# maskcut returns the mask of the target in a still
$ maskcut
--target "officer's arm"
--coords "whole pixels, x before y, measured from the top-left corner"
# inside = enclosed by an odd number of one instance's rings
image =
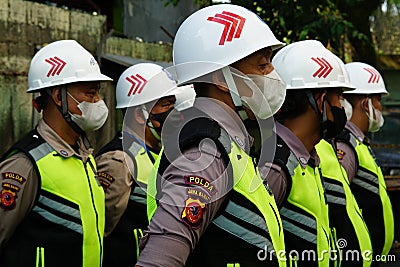
[[[148,230],[147,241],[140,255],[137,266],[183,266],[204,232],[213,219],[224,200],[224,197],[228,190],[228,176],[224,162],[219,152],[211,145],[204,141],[200,150],[196,147],[185,151],[183,156],[178,157],[165,171],[161,183],[162,196],[159,201],[159,205],[150,223]]]
[[[357,162],[355,153],[353,149],[347,144],[343,142],[339,141],[338,141],[336,145],[337,145],[337,156],[340,164],[342,165],[346,172],[348,177],[350,183],[352,181],[356,174],[357,166]]]
[[[286,175],[284,171],[279,165],[271,163],[265,163],[259,167],[259,170],[261,177],[264,181],[269,187],[272,191],[276,202],[279,208],[285,200],[286,195],[288,188],[288,181]]]
[[[21,221],[33,207],[38,188],[38,177],[31,161],[22,153],[17,153],[6,160],[0,163],[0,173],[2,181],[0,188],[0,252],[10,238]]]
[[[113,230],[119,221],[122,215],[125,211],[128,203],[133,179],[130,170],[133,172],[133,167],[129,168],[125,161],[124,152],[119,150],[107,152],[95,158],[98,172],[98,178],[105,191],[105,211],[106,217],[105,236],[109,235]]]

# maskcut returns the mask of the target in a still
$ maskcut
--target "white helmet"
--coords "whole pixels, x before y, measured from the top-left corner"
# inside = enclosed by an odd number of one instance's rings
[[[359,62],[352,62],[345,65],[345,67],[350,77],[350,81],[356,88],[355,90],[347,93],[356,94],[388,94],[382,77],[378,71],[373,67],[365,63]]]
[[[172,77],[170,73],[157,64],[149,63],[140,63],[130,67],[123,72],[119,78],[116,88],[116,96],[117,104],[116,108],[124,108],[141,105],[166,96],[178,94],[182,89],[177,87],[175,80]]]
[[[173,61],[176,68],[176,72],[178,84],[184,83],[229,65],[263,48],[268,47],[275,49],[283,46],[284,44],[278,41],[266,23],[259,18],[255,13],[243,7],[229,4],[219,4],[200,9],[191,15],[182,23],[177,32],[174,40],[173,49]]]
[[[60,40],[49,44],[39,50],[32,59],[31,62],[28,75],[28,83],[29,87],[27,92],[32,92],[46,88],[59,85],[77,82],[94,81],[112,81],[112,79],[102,74],[96,60],[87,50],[74,40]]]
[[[346,90],[352,90],[355,88],[349,81],[348,73],[346,72],[343,61],[323,46],[322,43],[316,40],[306,40],[293,43],[283,48],[273,57],[272,64],[286,83],[286,89],[299,89],[322,88],[333,88],[340,87]]]

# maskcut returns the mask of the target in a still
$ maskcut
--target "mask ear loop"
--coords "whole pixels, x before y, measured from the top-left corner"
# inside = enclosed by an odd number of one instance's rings
[[[241,118],[242,120],[246,120],[248,117],[246,112],[243,108],[238,91],[231,72],[229,68],[230,67],[225,67],[221,69],[226,82],[232,99],[235,106],[237,112]]]
[[[319,111],[318,106],[317,108],[317,103],[311,91],[308,90],[305,92],[309,102],[318,115],[320,123],[321,135],[322,137],[326,135],[326,129],[323,129],[322,125],[328,120],[327,116],[326,105],[324,100],[322,103],[322,115]],[[325,89],[323,93],[326,93]]]
[[[146,123],[154,137],[159,141],[161,140],[161,137],[154,128],[154,127],[149,117],[149,112],[147,110],[146,106],[143,104],[141,105],[144,117],[147,123]]]
[[[60,86],[61,102],[61,106],[60,108],[57,104],[56,106],[58,110],[59,110],[66,122],[70,125],[73,130],[81,136],[84,144],[86,148],[90,148],[91,146],[89,141],[84,130],[82,129],[72,120],[71,115],[68,110],[67,91],[67,85],[65,85],[65,84]],[[52,100],[52,94],[51,89],[47,89],[46,91],[47,93],[50,97]],[[76,99],[73,100],[77,101]]]
[[[376,113],[374,111],[375,109],[372,104],[372,102],[371,98],[368,98],[369,115],[369,124],[371,125],[374,119],[374,114],[372,113]]]

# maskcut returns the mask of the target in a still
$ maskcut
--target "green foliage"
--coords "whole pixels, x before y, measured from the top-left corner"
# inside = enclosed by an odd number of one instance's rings
[[[354,37],[364,42],[368,42],[367,36],[354,27],[353,23],[346,19],[347,15],[341,12],[332,0],[279,0],[259,1],[233,0],[231,3],[241,5],[257,13],[270,27],[278,38],[288,43],[301,40],[310,39],[318,39],[325,45],[330,47],[339,56],[344,57],[344,42],[348,36]]]
[[[356,59],[360,60],[364,59],[371,64],[375,61],[374,51],[369,19],[377,8],[385,1],[392,10],[400,10],[400,0],[265,0],[261,1],[247,0],[231,0],[231,3],[245,7],[251,10],[257,14],[266,22],[277,37],[279,39],[287,43],[308,39],[315,39],[319,40],[336,54],[343,59],[350,60]],[[212,0],[193,0],[201,7],[207,6],[212,4]],[[180,0],[160,0],[167,3],[176,5]]]
[[[200,7],[200,8],[208,6],[212,4],[212,0],[194,0],[192,1]],[[165,6],[167,6],[171,4],[174,6],[175,6],[181,1],[179,0],[159,0],[165,2]]]

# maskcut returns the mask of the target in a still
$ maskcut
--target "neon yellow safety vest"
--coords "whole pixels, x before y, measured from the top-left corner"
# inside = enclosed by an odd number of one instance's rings
[[[102,155],[111,151],[124,151],[132,160],[133,165],[130,173],[134,175],[134,179],[126,208],[114,229],[104,240],[104,249],[103,266],[113,266],[117,265],[126,266],[134,266],[139,256],[139,241],[143,234],[143,230],[147,228],[148,224],[146,205],[146,188],[148,178],[152,172],[153,166],[152,159],[157,159],[157,154],[151,151],[147,151],[144,146],[145,144],[134,136],[125,132],[123,133],[118,133],[110,142],[100,149],[96,156],[96,159]],[[121,176],[116,179],[121,179]]]
[[[69,266],[100,267],[102,263],[103,243],[103,237],[105,222],[105,215],[104,192],[95,176],[95,161],[91,155],[85,164],[81,159],[73,156],[67,158],[60,155],[47,143],[43,140],[37,132],[33,131],[24,138],[17,147],[17,151],[22,151],[35,162],[40,176],[40,187],[35,204],[30,212],[21,223],[9,241],[6,252],[1,258],[11,266],[33,266],[31,253],[35,253],[36,266]],[[17,255],[26,255],[23,257],[12,257],[13,252]]]
[[[278,257],[279,266],[282,267],[286,266],[285,247],[281,221],[274,198],[265,187],[257,169],[255,169],[252,159],[242,149],[237,146],[235,142],[231,142],[231,150],[228,155],[232,166],[234,181],[234,191],[243,196],[249,201],[257,207],[263,218],[259,217],[256,213],[252,213],[252,217],[247,216],[242,219],[257,225],[261,221],[266,225],[261,225],[270,235],[273,248],[268,247],[269,250],[273,249]],[[257,237],[257,240],[251,238],[256,236],[249,230],[235,232],[235,228],[228,226],[232,226],[232,222],[225,216],[219,216],[214,219],[213,224],[234,235],[241,235],[242,238],[247,239],[246,234],[250,232],[247,242],[251,244],[259,241],[265,244],[270,243],[264,237]],[[156,199],[151,196],[156,196],[156,175],[152,175],[149,180],[148,189],[148,216],[150,221],[156,210],[157,206]],[[238,213],[234,204],[227,202],[226,211],[240,217],[240,214],[249,215],[249,212],[241,210]],[[158,170],[161,158],[160,155],[155,164],[155,170]],[[260,243],[252,244],[258,246]],[[259,249],[264,249],[264,245]]]
[[[363,267],[367,267],[371,265],[372,261],[372,247],[370,235],[368,229],[362,216],[361,211],[351,190],[350,187],[346,172],[340,164],[337,158],[337,154],[331,144],[323,139],[315,146],[320,159],[320,168],[322,173],[328,205],[331,213],[335,204],[341,206],[345,207],[348,219],[346,218],[334,218],[344,223],[349,219],[352,225],[358,240],[360,251],[359,259],[363,261]],[[344,250],[349,248],[345,244],[353,240],[340,240],[338,245]],[[341,255],[343,260],[351,261],[350,255],[343,252]],[[338,238],[342,238],[342,235],[346,236],[346,233],[337,232]],[[336,230],[340,229],[340,225]]]
[[[330,258],[332,258],[331,262],[334,262],[335,266],[339,263],[336,253],[336,249],[329,224],[328,206],[326,202],[325,194],[318,167],[311,167],[308,163],[304,169],[299,161],[283,140],[278,135],[277,144],[277,149],[284,149],[289,150],[288,159],[279,159],[283,162],[286,162],[286,166],[291,184],[291,188],[286,201],[280,209],[280,212],[284,229],[287,254],[292,257],[296,257],[299,261],[297,265],[308,266],[330,267]],[[310,250],[314,251],[313,254]]]
[[[96,179],[93,171],[86,163],[85,167],[81,160],[75,157],[71,157],[66,159],[60,156],[56,157],[57,152],[52,151],[36,162],[41,176],[42,189],[61,198],[78,205],[80,209],[73,212],[79,212],[83,224],[75,230],[82,231],[83,237],[83,262],[82,266],[92,267],[93,266],[101,266],[102,244],[105,222],[104,191]],[[39,203],[46,202],[46,198],[39,197]],[[93,156],[90,156],[90,161],[94,162]],[[61,173],[60,170],[67,170]],[[33,211],[38,207],[36,206]],[[87,175],[85,173],[86,168]]]
[[[351,183],[367,190],[375,195],[379,195],[381,203],[383,214],[382,216],[384,221],[384,233],[385,237],[382,251],[374,251],[374,254],[379,255],[387,255],[391,248],[394,238],[394,221],[392,207],[386,188],[386,184],[381,169],[377,164],[369,147],[361,142],[352,134],[350,134],[350,142],[357,153],[358,161],[358,167],[356,175]],[[363,196],[355,195],[356,199],[362,209]],[[374,238],[373,229],[369,229],[371,234],[372,242],[374,244]],[[368,216],[364,216],[366,222],[368,227],[369,220]],[[372,224],[370,228],[374,227]],[[372,213],[371,216],[375,216]]]
[[[146,150],[142,145],[137,142],[133,141],[129,147],[125,150],[132,158],[135,170],[134,171],[135,176],[134,178],[138,185],[134,188],[132,194],[131,192],[130,200],[146,205],[146,193],[144,189],[147,187],[148,181],[149,178],[154,171],[154,166]],[[151,151],[149,151],[154,159],[157,159],[158,155]]]

